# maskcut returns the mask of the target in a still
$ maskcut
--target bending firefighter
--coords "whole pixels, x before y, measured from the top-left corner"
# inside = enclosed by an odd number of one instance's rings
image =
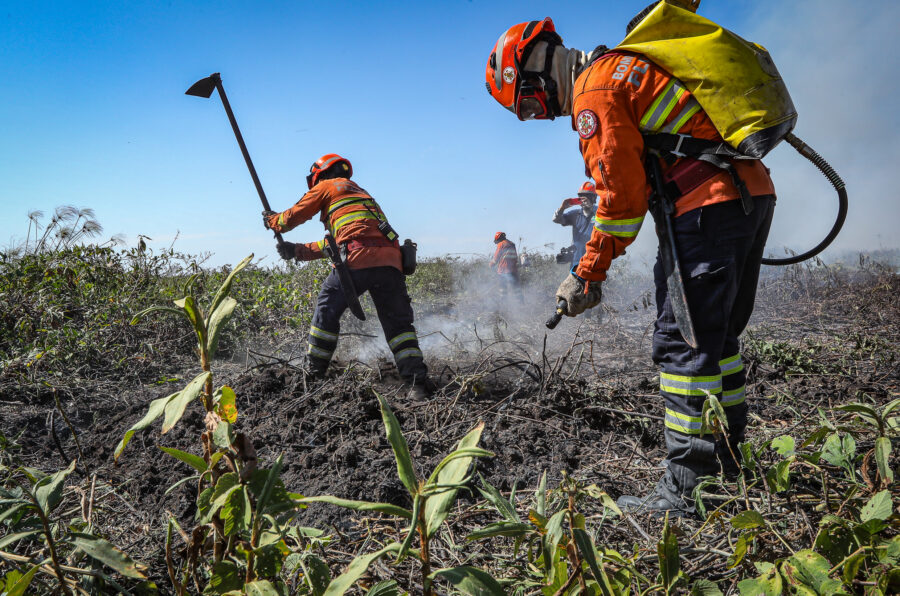
[[[591,237],[593,229],[593,220],[595,211],[596,195],[595,185],[589,181],[584,183],[578,192],[578,198],[565,199],[555,213],[552,222],[564,226],[570,226],[572,230],[572,254],[571,265],[575,267],[585,253],[587,243]],[[569,209],[577,205],[578,209]]]
[[[701,411],[708,392],[718,398],[726,410],[732,447],[743,440],[747,419],[744,369],[739,351],[739,336],[751,316],[761,259],[775,204],[774,188],[765,166],[757,159],[726,160],[721,167],[674,152],[649,152],[644,137],[655,132],[677,134],[721,143],[722,138],[694,97],[679,80],[641,53],[599,47],[588,54],[564,47],[550,18],[516,25],[503,33],[490,55],[486,75],[489,94],[523,120],[568,116],[577,132],[587,174],[595,181],[598,200],[594,228],[583,256],[557,290],[556,298],[566,301],[570,317],[600,303],[601,287],[612,259],[622,255],[637,235],[648,211],[649,188],[664,188],[662,199],[671,205],[671,221],[662,213],[660,225],[674,228],[674,246],[681,266],[683,286],[698,341],[696,349],[686,342],[676,321],[677,296],[670,295],[665,268],[658,256],[655,272],[657,313],[651,355],[660,369],[660,391],[665,403],[665,437],[667,449],[664,475],[646,498],[622,496],[619,506],[680,514],[694,514],[692,494],[700,476],[718,473],[722,464],[727,472],[737,472],[726,442],[701,434]],[[662,174],[655,186],[645,170]],[[638,26],[645,11],[628,26]]]
[[[374,304],[388,344],[394,356],[400,375],[414,386],[419,393],[425,393],[427,370],[413,324],[414,316],[402,269],[399,243],[381,208],[368,193],[351,180],[352,166],[348,160],[336,154],[328,154],[317,160],[311,167],[307,179],[309,190],[293,207],[281,213],[263,212],[264,226],[278,232],[286,232],[317,215],[340,247],[341,257],[348,267],[353,286],[360,295],[368,290]],[[341,316],[349,305],[336,268],[325,280],[320,291],[308,338],[308,363],[311,374],[320,377],[324,375],[337,345]],[[325,240],[303,244],[286,242],[277,247],[281,258],[305,261],[324,258]]]

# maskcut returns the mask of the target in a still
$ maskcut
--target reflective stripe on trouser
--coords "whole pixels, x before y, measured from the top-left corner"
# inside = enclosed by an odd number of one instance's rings
[[[703,404],[709,390],[725,407],[732,447],[743,437],[747,419],[747,405],[744,394],[745,374],[739,354],[739,336],[745,327],[752,312],[761,260],[772,216],[774,201],[773,197],[755,197],[755,210],[747,216],[738,199],[692,210],[674,219],[673,225],[685,288],[699,347],[691,349],[679,332],[668,293],[666,277],[659,259],[654,270],[657,310],[653,339],[653,359],[661,369],[661,394],[665,402],[665,433],[667,446],[666,475],[661,482],[680,495],[690,495],[699,476],[716,472],[728,449],[724,442],[718,446],[712,436],[699,434]]]
[[[415,334],[414,317],[403,274],[394,267],[383,266],[360,269],[351,269],[350,273],[356,290],[361,294],[368,291],[374,304],[386,338],[394,355],[400,375],[408,380],[424,381],[427,371]],[[340,319],[347,307],[338,276],[333,270],[323,283],[318,298],[309,338],[311,345],[325,352],[309,351],[309,359],[311,364],[324,362],[327,367],[328,360],[323,359],[326,351],[335,349],[340,328]]]
[[[418,340],[415,331],[408,331],[399,334],[388,340],[388,343],[399,369],[405,359],[412,358],[422,359],[423,355],[419,347]]]
[[[337,346],[339,327],[335,331],[330,331],[317,326],[316,323],[325,324],[322,321],[314,321],[309,330],[308,340],[307,355],[311,368],[323,371],[328,365]]]

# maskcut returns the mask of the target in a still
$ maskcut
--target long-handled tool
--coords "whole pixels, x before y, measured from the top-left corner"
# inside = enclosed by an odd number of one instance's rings
[[[340,253],[339,247],[333,236],[326,230],[323,251],[330,259],[334,265],[334,269],[338,276],[345,299],[352,314],[360,320],[365,320],[366,318],[363,310],[349,270]]]
[[[672,221],[674,205],[665,192],[662,182],[662,173],[658,158],[652,155],[647,156],[647,171],[651,180],[653,193],[649,203],[649,209],[654,219],[659,242],[660,257],[668,288],[668,297],[678,329],[686,343],[694,348],[698,348],[698,341],[691,316],[677,251]]]
[[[272,211],[247,149],[221,81],[220,73],[218,72],[195,82],[184,94],[205,98],[210,98],[213,90],[217,89],[245,161],[249,170],[265,211]],[[283,243],[282,235],[278,232],[273,233],[279,245]]]

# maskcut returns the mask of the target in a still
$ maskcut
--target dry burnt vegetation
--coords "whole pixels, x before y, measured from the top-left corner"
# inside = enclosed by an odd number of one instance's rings
[[[864,257],[851,265],[812,264],[765,272],[756,314],[743,342],[752,418],[739,478],[709,478],[699,489],[703,520],[624,515],[613,505],[617,495],[647,492],[659,475],[664,449],[656,374],[648,350],[653,314],[650,279],[621,265],[606,288],[602,316],[565,320],[555,332],[544,333],[545,304],[563,270],[548,258],[535,258],[522,296],[498,297],[481,262],[445,258],[426,261],[409,281],[423,346],[438,390],[428,401],[413,401],[398,380],[376,322],[346,319],[336,364],[325,383],[305,380],[300,357],[323,266],[269,268],[243,263],[231,271],[206,268],[188,255],[62,243],[2,256],[0,287],[0,592],[23,593],[472,594],[627,594],[631,593],[762,594],[889,594],[900,587],[897,466],[900,281],[892,269]],[[726,432],[718,403],[711,398],[705,421],[708,432]]]

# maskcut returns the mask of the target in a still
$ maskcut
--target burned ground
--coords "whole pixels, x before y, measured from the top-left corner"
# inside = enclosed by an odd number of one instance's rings
[[[325,494],[411,506],[387,441],[375,393],[386,396],[401,425],[419,474],[427,474],[467,431],[483,420],[485,427],[480,445],[496,455],[478,460],[477,473],[505,494],[516,488],[523,513],[544,471],[552,489],[567,475],[613,496],[648,492],[662,471],[662,402],[656,392],[656,371],[649,357],[649,330],[653,320],[648,280],[637,277],[609,288],[602,317],[565,319],[557,332],[547,333],[542,324],[545,313],[528,293],[543,294],[546,282],[533,278],[521,307],[507,309],[465,288],[446,296],[432,295],[418,307],[420,333],[437,392],[425,401],[412,400],[387,361],[378,326],[346,321],[337,363],[325,382],[306,381],[300,362],[303,328],[281,330],[277,337],[243,334],[214,368],[217,384],[228,383],[238,395],[238,428],[249,434],[264,464],[284,453],[283,481],[289,490],[309,496]],[[151,565],[150,574],[161,587],[167,584],[163,547],[166,520],[170,513],[189,528],[195,511],[196,483],[169,488],[192,471],[154,447],[159,444],[197,453],[204,419],[198,405],[166,436],[154,428],[137,434],[115,466],[111,454],[126,429],[142,417],[150,401],[177,390],[198,371],[188,354],[168,359],[169,372],[150,382],[147,377],[91,380],[87,374],[58,379],[52,386],[5,374],[0,393],[0,431],[16,445],[11,451],[25,465],[48,471],[64,467],[81,452],[77,475],[70,478],[67,504],[76,508],[94,483],[94,528],[135,558]],[[859,268],[801,267],[770,273],[761,281],[758,307],[744,343],[751,422],[747,435],[757,444],[788,434],[799,443],[822,424],[818,415],[850,400],[882,405],[899,395],[900,279],[888,269],[871,266]],[[322,504],[312,504],[297,516],[297,523],[322,529],[334,536],[329,564],[336,573],[358,552],[397,537],[399,523]],[[468,532],[497,519],[474,490],[460,493],[456,513],[440,536],[433,556],[443,567],[464,562],[503,570],[512,568],[512,545],[495,540],[473,543],[464,556],[458,546]],[[796,472],[793,498],[778,499],[760,482],[749,497],[765,502],[789,544],[811,544],[823,512],[816,507],[824,490],[815,475]],[[727,570],[726,557],[733,552],[733,538],[720,524],[680,520],[683,566],[690,576],[734,583],[741,569]],[[651,574],[661,522],[644,517],[608,519],[600,502],[584,501],[579,508],[596,526],[597,542],[629,553],[635,546],[648,554],[639,561]],[[393,577],[415,592],[406,566],[399,573],[380,563],[371,570],[375,577]],[[784,546],[773,539],[760,545],[756,558],[785,556]],[[874,437],[859,440],[859,453],[870,452]],[[724,510],[736,513],[742,508],[733,503]],[[870,491],[878,485],[870,471]]]

